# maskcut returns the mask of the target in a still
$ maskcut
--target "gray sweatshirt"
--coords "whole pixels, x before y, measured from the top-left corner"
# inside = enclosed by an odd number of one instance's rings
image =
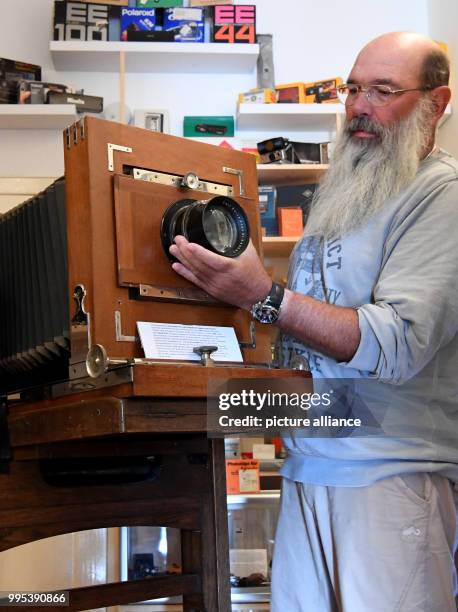
[[[363,486],[390,475],[421,471],[439,472],[458,483],[458,162],[441,150],[423,161],[414,180],[364,227],[341,239],[332,240],[322,245],[318,239],[304,236],[291,255],[288,286],[294,291],[337,305],[357,308],[361,337],[359,347],[350,362],[342,363],[311,350],[293,338],[283,336],[282,345],[286,364],[295,353],[308,360],[316,384],[321,379],[360,379],[366,403],[379,406],[377,415],[386,435],[369,437],[310,438],[293,435],[285,440],[289,454],[282,471],[283,475],[294,480],[325,485]]]

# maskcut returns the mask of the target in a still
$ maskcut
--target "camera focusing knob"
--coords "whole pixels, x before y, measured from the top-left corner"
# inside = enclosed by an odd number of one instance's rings
[[[197,189],[199,186],[199,182],[200,184],[199,178],[196,174],[192,172],[188,172],[182,178],[180,186],[185,188],[192,189]]]
[[[218,346],[199,346],[193,348],[193,352],[197,353],[201,359],[201,363],[203,366],[210,367],[215,365],[215,363],[211,356],[212,353],[218,350]]]

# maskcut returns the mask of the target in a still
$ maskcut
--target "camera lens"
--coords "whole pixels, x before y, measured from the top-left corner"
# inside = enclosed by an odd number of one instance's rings
[[[249,228],[246,214],[237,202],[231,198],[224,196],[218,196],[207,200],[198,201],[190,199],[180,200],[174,203],[165,211],[161,225],[161,238],[164,250],[168,257],[174,261],[173,257],[169,253],[169,248],[177,235],[182,235],[190,241],[198,244],[218,254],[229,257],[235,257],[241,254],[247,246],[249,241]]]

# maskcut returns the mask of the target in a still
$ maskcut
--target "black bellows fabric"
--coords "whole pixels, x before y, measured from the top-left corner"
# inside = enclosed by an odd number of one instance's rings
[[[65,199],[65,182],[63,178],[58,180],[41,193],[6,213],[0,219],[0,393],[31,386],[65,377],[69,354],[69,312],[67,278],[67,245]]]

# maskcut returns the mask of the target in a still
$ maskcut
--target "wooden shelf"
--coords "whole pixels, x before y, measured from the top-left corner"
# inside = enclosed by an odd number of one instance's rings
[[[255,67],[259,52],[259,45],[253,44],[190,43],[93,41],[82,42],[64,41],[50,41],[50,49],[56,70],[102,72],[118,72],[120,52],[125,52],[126,72],[175,73],[238,73],[251,72]]]
[[[59,130],[63,129],[75,121],[77,116],[75,104],[64,105],[34,104],[26,105],[0,105],[0,129],[9,129],[13,130],[18,129],[54,129]]]
[[[312,183],[317,183],[328,168],[328,164],[261,164],[257,166],[259,184],[285,185],[292,185]]]
[[[319,132],[326,131],[330,132],[336,130],[337,120],[344,115],[344,106],[340,104],[239,104],[237,112],[237,128],[241,129],[279,131],[277,130],[315,131]]]
[[[264,236],[262,239],[263,249],[265,257],[288,257],[300,237]]]

